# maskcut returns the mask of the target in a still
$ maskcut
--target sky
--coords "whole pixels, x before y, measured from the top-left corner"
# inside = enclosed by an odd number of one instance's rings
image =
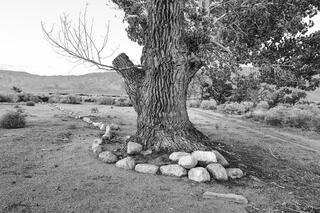
[[[80,65],[75,63],[71,60],[55,53],[52,47],[45,38],[41,29],[41,22],[45,23],[49,30],[53,24],[57,27],[59,21],[59,17],[64,14],[68,14],[71,18],[76,19],[81,11],[84,11],[87,4],[88,19],[93,19],[95,37],[101,39],[103,34],[106,30],[108,21],[110,21],[110,30],[108,42],[106,50],[110,52],[118,48],[114,55],[104,61],[105,64],[111,64],[112,59],[122,52],[125,52],[135,64],[138,64],[141,53],[141,47],[128,39],[125,31],[126,25],[122,20],[123,16],[122,12],[114,7],[106,5],[107,0],[6,0],[0,0],[0,69],[6,69],[20,71],[25,71],[33,74],[46,75],[79,75],[92,72],[100,72],[95,68],[85,64]],[[320,30],[320,15],[314,18],[315,26],[311,31]]]
[[[108,43],[106,47],[106,55],[118,48],[114,55],[104,61],[107,64],[111,64],[112,59],[116,57],[119,53],[124,52],[136,63],[140,62],[141,47],[128,39],[125,31],[126,25],[122,22],[123,13],[114,7],[106,5],[107,0],[6,0],[0,0],[0,68],[21,71],[25,71],[33,74],[46,75],[78,75],[93,72],[99,72],[96,68],[86,65],[79,65],[70,60],[55,53],[52,47],[45,38],[41,28],[41,22],[45,23],[47,29],[51,29],[53,23],[58,28],[59,21],[59,17],[64,14],[68,14],[71,18],[76,19],[81,11],[84,11],[87,4],[88,20],[94,19],[94,30],[97,41],[102,41],[102,35],[106,32],[108,20],[110,20],[110,27]]]

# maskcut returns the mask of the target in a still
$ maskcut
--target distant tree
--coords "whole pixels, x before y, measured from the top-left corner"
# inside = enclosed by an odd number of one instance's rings
[[[14,87],[13,85],[12,90],[17,93],[21,93],[23,91],[21,89],[15,86]]]
[[[238,63],[249,63],[261,49],[261,44],[271,41],[275,43],[280,41],[284,35],[290,34],[294,36],[308,29],[308,25],[301,21],[303,17],[312,16],[319,7],[320,1],[316,0],[286,1],[274,0],[222,0],[218,1],[174,0],[111,0],[125,12],[124,20],[128,23],[127,32],[129,38],[143,46],[141,65],[134,65],[124,53],[115,58],[112,66],[104,64],[102,54],[106,42],[102,42],[101,49],[94,41],[91,28],[86,20],[80,18],[77,26],[73,27],[67,17],[61,18],[62,28],[58,37],[53,36],[52,31],[44,30],[46,36],[53,45],[75,59],[87,61],[102,69],[114,69],[124,78],[126,90],[137,113],[137,132],[135,136],[136,141],[155,151],[192,150],[202,148],[208,145],[212,145],[208,138],[195,128],[189,120],[186,108],[187,89],[189,84],[195,75],[205,63],[207,57],[216,51],[223,51],[232,55]]]

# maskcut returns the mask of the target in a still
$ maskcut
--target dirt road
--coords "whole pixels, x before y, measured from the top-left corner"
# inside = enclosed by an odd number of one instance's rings
[[[317,197],[320,193],[320,176],[318,147],[305,140],[301,141],[291,140],[289,136],[278,135],[273,133],[269,133],[269,128],[257,124],[245,123],[239,119],[221,117],[220,115],[194,110],[190,110],[190,119],[216,142],[225,143],[225,155],[229,157],[232,165],[242,168],[246,172],[246,176],[240,180],[223,183],[213,181],[206,184],[200,184],[184,179],[140,174],[133,172],[124,171],[113,166],[101,163],[89,154],[88,149],[94,138],[101,132],[47,105],[39,105],[35,107],[23,107],[28,114],[28,125],[25,129],[13,130],[0,129],[0,212],[183,212],[294,212],[298,209],[309,212],[316,212],[320,205]],[[121,127],[120,135],[126,136],[134,133],[136,115],[131,108],[119,108],[106,106],[86,105],[61,105],[65,108],[83,115],[92,115],[95,120],[119,123]],[[219,200],[204,200],[201,195],[205,191],[242,194],[249,199],[249,205],[241,205]],[[0,105],[0,115],[13,107],[9,105]],[[299,137],[317,140],[318,135],[300,135]],[[90,114],[92,106],[100,109],[98,114]],[[292,134],[284,131],[279,131],[283,134]]]

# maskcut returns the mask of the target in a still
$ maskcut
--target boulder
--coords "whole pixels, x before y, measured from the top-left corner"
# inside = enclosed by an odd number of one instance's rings
[[[84,121],[87,123],[91,124],[92,122],[90,118],[86,117],[84,117],[83,120]]]
[[[139,154],[142,150],[143,146],[140,144],[133,142],[128,142],[127,147],[127,154]]]
[[[194,151],[192,154],[192,155],[198,162],[202,162],[206,164],[212,163],[216,163],[217,161],[217,159],[215,153],[211,151]]]
[[[110,125],[106,126],[106,130],[104,135],[101,137],[105,140],[108,140],[112,138],[112,132],[110,126],[108,126]]]
[[[194,168],[197,164],[199,162],[190,155],[186,155],[188,156],[184,156],[179,159],[178,164],[183,167],[187,169],[189,169]]]
[[[103,151],[105,152],[102,152],[99,154],[99,158],[102,162],[107,163],[115,163],[117,160],[117,156],[112,153],[113,152],[107,151]]]
[[[93,143],[91,148],[93,152],[94,153],[98,155],[102,152],[102,146],[101,145],[97,143]]]
[[[141,155],[145,156],[149,155],[153,153],[152,150],[144,150],[146,151],[141,151],[140,154],[143,154]]]
[[[91,124],[95,127],[99,128],[100,127],[100,123],[96,122],[94,122]]]
[[[155,165],[151,164],[137,164],[135,167],[135,171],[139,172],[140,173],[155,174],[156,174],[159,169],[159,167]]]
[[[187,174],[187,170],[179,165],[175,164],[171,164],[173,165],[165,165],[160,167],[160,170],[161,174],[171,176],[181,177],[186,175]]]
[[[225,167],[229,166],[229,162],[224,158],[224,156],[217,151],[213,151],[216,156],[217,160],[217,162],[223,166],[224,167]]]
[[[188,178],[191,180],[198,182],[203,182],[210,181],[210,175],[209,173],[205,168],[201,167],[195,167],[197,168],[193,168],[189,170],[188,174]]]
[[[170,154],[169,159],[172,161],[176,161],[174,162],[179,161],[180,158],[184,156],[188,156],[191,154],[184,152],[172,152],[174,153]]]
[[[210,192],[206,192],[203,194],[203,198],[210,199],[221,199],[225,200],[230,201],[241,204],[248,204],[248,200],[244,197],[240,195],[232,194],[226,194]]]
[[[228,176],[226,170],[221,164],[217,163],[211,163],[213,164],[209,164],[206,168],[212,176],[214,179],[219,180],[225,181],[228,180]]]
[[[226,171],[229,178],[234,179],[238,179],[242,177],[243,175],[243,173],[241,169],[237,168],[227,168]]]
[[[134,169],[136,164],[134,159],[131,157],[127,157],[123,159],[118,161],[115,165],[117,165],[115,166],[126,170],[132,170]]]

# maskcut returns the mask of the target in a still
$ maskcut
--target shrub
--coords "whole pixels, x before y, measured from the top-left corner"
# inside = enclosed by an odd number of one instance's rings
[[[265,122],[270,125],[277,126],[281,126],[283,123],[284,118],[285,120],[286,114],[288,109],[284,106],[280,105],[280,106],[275,107],[266,112],[265,117]]]
[[[84,103],[85,102],[96,102],[97,100],[95,97],[85,96],[83,98]]]
[[[24,109],[20,108],[19,108],[15,111],[22,114],[23,112],[24,114]]]
[[[246,113],[244,117],[247,118],[251,118],[255,121],[264,121],[265,119],[265,117],[266,111],[262,110],[254,110],[256,111],[248,112],[247,115]]]
[[[30,95],[29,101],[36,103],[42,102],[42,101],[39,96],[32,95],[31,97]]]
[[[200,108],[206,110],[213,110],[217,109],[217,102],[214,100],[203,100],[201,103]]]
[[[93,107],[92,109],[91,107],[91,113],[98,113],[99,111],[97,107]]]
[[[114,98],[110,97],[100,97],[97,101],[98,104],[103,105],[114,105],[115,103],[115,102]]]
[[[14,97],[15,96],[11,95],[0,94],[0,102],[5,102],[10,103],[15,102]]]
[[[25,118],[25,116],[20,113],[16,112],[9,112],[4,115],[3,116],[0,120],[0,124],[2,128],[8,129],[21,128],[25,127],[26,123]]]
[[[269,109],[269,105],[267,101],[261,101],[257,104],[256,108],[259,109],[264,110],[268,110]]]
[[[129,98],[118,98],[115,102],[114,106],[115,105],[116,106],[127,107],[132,106],[132,104]]]
[[[230,114],[240,115],[244,114],[252,109],[254,104],[251,102],[241,102],[243,103],[231,102],[233,103],[229,103],[222,105],[219,109],[219,110],[225,113]]]
[[[48,103],[52,103],[50,104],[55,103],[60,103],[60,97],[58,96],[51,96],[50,98],[49,96]]]
[[[26,106],[35,106],[35,103],[32,101],[28,101],[27,103],[26,101]]]
[[[188,100],[187,102],[187,106],[191,108],[199,108],[201,104],[201,101],[199,100]]]
[[[80,104],[81,102],[81,101],[80,97],[77,97],[72,95],[68,95],[63,97],[62,98],[60,102],[64,104]]]

